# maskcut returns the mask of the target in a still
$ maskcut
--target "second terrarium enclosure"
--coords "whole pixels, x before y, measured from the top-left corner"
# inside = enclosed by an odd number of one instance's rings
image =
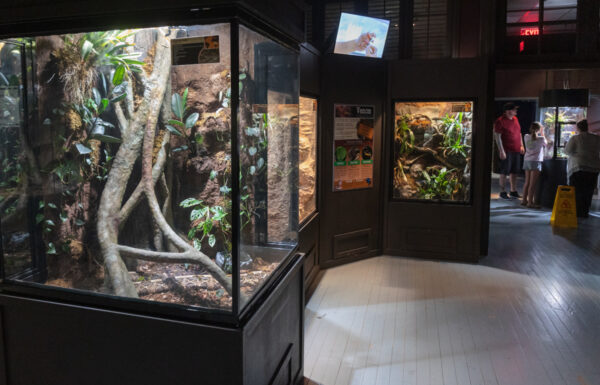
[[[242,308],[296,248],[298,221],[298,136],[299,114],[297,53],[241,25],[225,23],[220,24],[105,31],[11,39],[0,42],[0,160],[3,170],[0,180],[0,211],[2,235],[2,265],[4,282],[48,286],[228,311]]]
[[[473,101],[427,101],[425,102],[398,102],[394,103],[395,115],[393,165],[393,199],[459,202],[469,202],[470,198]]]

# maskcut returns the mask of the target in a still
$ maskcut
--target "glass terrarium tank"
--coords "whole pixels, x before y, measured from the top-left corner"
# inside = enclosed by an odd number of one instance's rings
[[[316,209],[316,203],[317,199],[316,194],[317,160],[317,99],[309,97],[300,97],[300,120],[299,143],[299,222],[301,223],[311,215]]]
[[[425,102],[395,102],[395,119],[393,165],[393,199],[399,199],[454,202],[468,202],[470,198],[471,151],[472,135],[473,101],[429,101]]]
[[[540,109],[541,120],[545,131],[545,136],[548,142],[545,152],[545,159],[555,158],[558,159],[565,159],[568,157],[564,152],[565,145],[571,137],[576,134],[576,123],[580,120],[585,119],[587,114],[587,107],[545,107]]]
[[[230,312],[243,308],[296,249],[298,221],[298,139],[299,113],[297,52],[238,24],[220,24],[103,31],[22,38],[0,42],[0,161],[4,170],[0,176],[0,208],[2,244],[2,277],[5,283],[84,294],[92,292],[109,297],[130,298]],[[240,49],[232,58],[233,27]]]

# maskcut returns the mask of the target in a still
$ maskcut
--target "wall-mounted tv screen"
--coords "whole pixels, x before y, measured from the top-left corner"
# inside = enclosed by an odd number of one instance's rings
[[[341,13],[340,21],[335,44],[334,53],[361,56],[381,58],[383,53],[385,43],[389,26],[389,20],[379,19],[346,13]]]

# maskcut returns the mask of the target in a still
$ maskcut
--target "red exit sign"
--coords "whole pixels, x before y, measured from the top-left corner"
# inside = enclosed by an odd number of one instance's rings
[[[520,29],[520,35],[523,36],[535,36],[539,35],[539,28],[537,27],[526,27]]]

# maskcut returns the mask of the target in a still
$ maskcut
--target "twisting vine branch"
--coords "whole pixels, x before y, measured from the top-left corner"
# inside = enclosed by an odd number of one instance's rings
[[[127,115],[131,118],[126,124],[129,130],[123,131],[123,141],[115,157],[102,195],[98,212],[98,236],[102,251],[107,279],[106,284],[116,294],[121,296],[138,297],[137,292],[122,259],[122,255],[155,262],[176,263],[192,263],[202,265],[225,289],[228,293],[232,295],[232,281],[207,255],[197,250],[184,239],[178,235],[165,218],[165,208],[170,198],[167,185],[166,201],[161,208],[155,193],[156,184],[159,179],[164,180],[164,168],[167,157],[166,150],[170,137],[168,133],[163,137],[156,161],[153,165],[153,156],[156,129],[160,112],[164,110],[165,99],[167,95],[170,60],[170,50],[169,43],[163,33],[159,33],[155,53],[152,73],[146,78],[138,79],[144,86],[144,97],[137,109],[133,111],[132,99],[125,98]],[[118,244],[118,236],[120,228],[139,202],[142,194],[146,196],[154,223],[167,242],[180,251],[176,252],[153,251]],[[132,172],[131,167],[142,152],[142,178],[134,192],[125,203],[121,205],[127,184]],[[125,117],[125,112],[121,110],[119,121]]]
[[[121,230],[131,213],[139,203],[143,194],[143,183],[140,182],[120,210],[120,215],[119,224]],[[157,155],[157,158],[152,170],[152,176],[153,184],[156,184],[163,172],[167,158],[166,147],[170,140],[170,133],[167,131],[163,137],[160,149]]]
[[[128,123],[129,133],[123,133],[123,141],[116,154],[101,197],[98,213],[97,233],[104,261],[106,277],[105,285],[118,296],[137,297],[138,295],[117,247],[118,240],[121,205],[127,184],[132,172],[132,167],[140,153],[144,135],[144,126],[156,121],[160,108],[156,108],[156,104],[162,102],[169,78],[170,58],[170,48],[169,43],[163,33],[159,33],[157,41],[152,73],[144,81],[144,97]]]

